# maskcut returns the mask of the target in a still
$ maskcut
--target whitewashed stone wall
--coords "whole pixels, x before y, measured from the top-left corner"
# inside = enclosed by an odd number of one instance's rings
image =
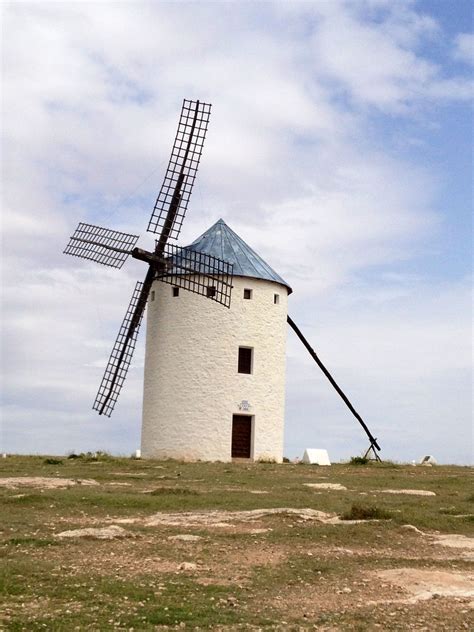
[[[252,459],[271,458],[281,463],[283,450],[287,298],[287,288],[277,283],[243,277],[234,277],[231,309],[181,289],[178,297],[172,297],[172,286],[159,282],[153,284],[154,299],[148,302],[142,437],[142,456],[146,458],[173,458],[190,460],[231,461],[232,414],[247,414],[238,408],[243,399],[250,403],[248,414],[253,415]],[[237,373],[238,346],[253,347],[253,373],[249,375]],[[252,299],[243,299],[244,288],[252,289]],[[279,304],[274,304],[274,293],[279,294]]]

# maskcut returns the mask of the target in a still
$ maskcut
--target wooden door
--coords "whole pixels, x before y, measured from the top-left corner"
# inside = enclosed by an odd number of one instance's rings
[[[251,437],[252,417],[248,415],[233,415],[232,430],[232,441],[231,454],[232,458],[250,458],[251,454]]]

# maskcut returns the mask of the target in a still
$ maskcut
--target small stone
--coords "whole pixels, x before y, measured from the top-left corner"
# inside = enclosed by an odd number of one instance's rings
[[[201,536],[189,534],[177,534],[179,535],[170,536],[169,535],[168,540],[175,540],[180,541],[191,542],[198,541],[202,539]]]
[[[192,570],[196,570],[197,566],[197,564],[190,562],[184,562],[179,565],[178,570],[183,570],[187,571]]]

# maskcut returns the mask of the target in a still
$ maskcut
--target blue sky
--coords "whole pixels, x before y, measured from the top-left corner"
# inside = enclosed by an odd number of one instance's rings
[[[140,234],[140,246],[151,246],[154,238],[144,231],[165,170],[182,98],[197,98],[214,104],[211,124],[198,179],[180,242],[188,243],[221,217],[294,287],[289,310],[381,442],[385,458],[410,461],[432,451],[441,462],[472,462],[470,289],[471,281],[473,16],[471,2],[344,0],[327,2],[255,3],[3,3],[3,155],[2,364],[3,376],[2,451],[63,453],[69,450],[103,449],[128,455],[139,445],[144,335],[119,404],[111,420],[100,419],[90,408],[134,282],[145,274],[139,262],[131,261],[119,273],[61,254],[78,221],[84,221]],[[285,453],[300,456],[306,447],[326,447],[335,461],[365,449],[365,436],[289,332]]]

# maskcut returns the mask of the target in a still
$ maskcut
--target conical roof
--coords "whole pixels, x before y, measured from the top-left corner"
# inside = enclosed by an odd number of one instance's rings
[[[213,256],[232,264],[234,276],[248,277],[276,282],[287,287],[290,294],[292,290],[288,283],[280,276],[220,218],[216,223],[195,240],[187,249]]]

